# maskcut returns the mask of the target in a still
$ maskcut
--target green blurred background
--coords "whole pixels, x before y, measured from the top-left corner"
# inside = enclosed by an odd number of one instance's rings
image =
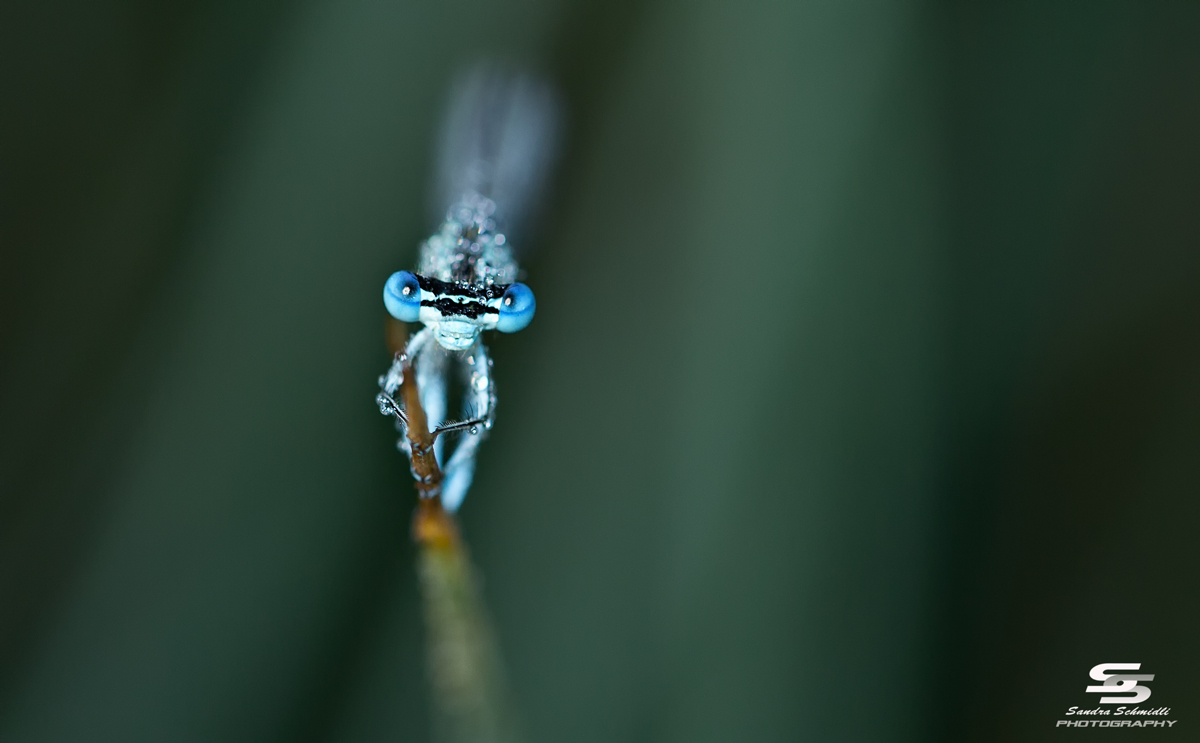
[[[1199,726],[1200,551],[1200,6],[1193,2],[1022,3],[513,0],[507,2],[11,0],[0,8],[0,739],[5,741],[427,740],[429,703],[408,521],[415,496],[390,424],[374,407],[375,379],[387,365],[380,288],[389,272],[411,266],[427,222],[431,145],[448,82],[465,64],[486,55],[540,70],[561,85],[570,111],[569,146],[528,271],[540,313],[526,332],[493,339],[500,412],[462,515],[531,741],[1022,741],[1051,739],[1067,706],[1089,704],[1087,670],[1101,662],[1138,662],[1181,722],[1167,737],[1187,740]]]

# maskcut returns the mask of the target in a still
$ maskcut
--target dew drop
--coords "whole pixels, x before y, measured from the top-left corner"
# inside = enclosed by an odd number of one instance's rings
[[[381,414],[386,415],[392,414],[391,400],[384,394],[380,393],[376,398],[376,402],[380,410]]]

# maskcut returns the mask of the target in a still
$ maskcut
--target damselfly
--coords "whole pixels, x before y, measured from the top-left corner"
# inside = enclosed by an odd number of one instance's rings
[[[382,390],[377,399],[382,413],[397,416],[398,447],[412,457],[411,445],[405,431],[407,416],[394,397],[407,367],[413,370],[428,423],[433,428],[435,452],[445,474],[440,493],[443,506],[452,512],[460,505],[473,478],[476,450],[495,419],[496,397],[491,360],[482,338],[483,331],[517,332],[530,324],[537,306],[531,288],[517,281],[520,272],[510,237],[529,221],[551,161],[557,132],[557,106],[549,88],[530,79],[480,67],[464,80],[453,97],[444,128],[436,195],[450,206],[437,232],[421,245],[417,270],[394,272],[385,284],[383,296],[386,309],[393,317],[406,323],[421,322],[425,327],[413,335],[380,382]],[[462,421],[448,421],[448,396],[456,379],[462,390]],[[442,458],[444,434],[459,433],[460,439],[447,461]],[[424,496],[439,494],[422,489]]]

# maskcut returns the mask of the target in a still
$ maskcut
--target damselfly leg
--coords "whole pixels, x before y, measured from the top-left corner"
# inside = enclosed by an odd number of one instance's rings
[[[397,356],[387,374],[381,378],[382,391],[379,396],[380,412],[397,416],[397,427],[402,433],[397,445],[408,454],[410,445],[406,432],[407,418],[394,396],[406,373],[414,374],[427,420],[432,432],[435,454],[445,476],[440,493],[443,506],[450,511],[456,510],[464,498],[473,478],[475,455],[480,443],[493,423],[495,415],[495,390],[491,372],[492,364],[484,344],[478,339],[465,351],[449,350],[430,340],[430,330],[426,327],[413,336],[403,353]],[[448,379],[456,373],[462,384],[462,419],[455,421],[447,420]],[[446,434],[458,434],[458,440],[447,462],[443,455]]]

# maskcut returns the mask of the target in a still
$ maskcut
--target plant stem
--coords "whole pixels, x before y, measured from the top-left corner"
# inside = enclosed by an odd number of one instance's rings
[[[400,391],[408,421],[406,429],[412,453],[411,464],[420,497],[413,521],[413,536],[419,548],[418,570],[426,627],[427,652],[433,695],[435,736],[447,743],[514,743],[518,738],[504,679],[500,654],[479,588],[478,578],[454,518],[442,507],[439,493],[443,476],[434,454],[433,441],[411,368],[405,368]]]

